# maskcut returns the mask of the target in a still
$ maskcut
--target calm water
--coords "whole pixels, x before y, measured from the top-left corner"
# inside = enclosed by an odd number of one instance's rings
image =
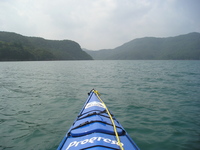
[[[51,62],[0,62],[0,149],[13,150],[20,150],[24,149],[33,150],[55,150],[60,142],[78,114],[84,103],[87,98],[87,94],[93,87],[101,93],[101,97],[140,148],[143,150],[158,150],[162,149],[191,150],[200,149],[200,61],[53,61]]]

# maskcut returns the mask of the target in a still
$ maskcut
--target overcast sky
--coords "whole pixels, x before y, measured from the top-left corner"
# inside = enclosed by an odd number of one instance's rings
[[[0,31],[4,31],[15,32],[27,36],[33,36],[42,37],[46,39],[60,40],[67,39],[78,42],[82,48],[86,48],[92,50],[96,50],[108,48],[114,48],[134,39],[148,36],[159,37],[163,37],[174,36],[191,32],[200,32],[200,0],[0,0]]]

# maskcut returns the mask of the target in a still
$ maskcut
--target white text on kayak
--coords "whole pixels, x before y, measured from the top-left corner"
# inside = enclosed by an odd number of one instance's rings
[[[67,150],[72,147],[77,147],[79,145],[83,145],[88,143],[92,143],[101,141],[112,144],[115,144],[119,146],[119,143],[117,141],[109,139],[110,138],[98,137],[91,137],[93,138],[83,140],[81,141],[74,141],[70,143],[66,149]],[[121,143],[123,147],[123,145],[125,144]]]

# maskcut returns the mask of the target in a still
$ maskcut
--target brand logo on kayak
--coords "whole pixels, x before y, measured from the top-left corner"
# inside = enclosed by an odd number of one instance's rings
[[[81,141],[74,141],[70,143],[66,149],[67,150],[73,147],[77,147],[79,145],[83,145],[89,143],[100,142],[104,141],[102,142],[118,145],[119,147],[119,143],[117,141],[109,139],[110,138],[98,137],[91,137],[93,138],[83,140]],[[121,143],[123,147],[123,145],[125,144]]]
[[[86,105],[85,109],[95,106],[96,106],[104,108],[104,105],[102,103],[94,101],[95,102],[91,102]]]

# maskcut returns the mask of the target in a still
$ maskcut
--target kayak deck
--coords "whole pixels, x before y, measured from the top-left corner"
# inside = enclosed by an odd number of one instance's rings
[[[109,111],[104,103],[99,96],[99,94],[96,90],[92,90],[89,94],[89,96],[78,116],[62,141],[59,146],[57,150],[92,150],[118,150],[122,149],[129,150],[139,150],[139,149],[135,143],[130,137],[123,127],[121,125],[116,119]]]

